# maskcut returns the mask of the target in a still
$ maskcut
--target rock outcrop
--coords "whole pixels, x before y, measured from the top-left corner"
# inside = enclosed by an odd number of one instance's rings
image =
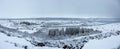
[[[74,35],[81,35],[82,36],[91,34],[96,33],[101,33],[101,31],[91,29],[85,28],[67,28],[63,29],[64,28],[60,29],[50,29],[49,32],[49,36],[52,37],[57,36],[61,36]]]

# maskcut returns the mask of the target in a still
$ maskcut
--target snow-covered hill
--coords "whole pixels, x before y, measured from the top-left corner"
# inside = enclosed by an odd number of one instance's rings
[[[28,41],[24,38],[20,38],[16,37],[8,36],[0,32],[0,49],[59,49],[61,48],[52,47],[54,48],[50,47],[37,47],[33,45]]]

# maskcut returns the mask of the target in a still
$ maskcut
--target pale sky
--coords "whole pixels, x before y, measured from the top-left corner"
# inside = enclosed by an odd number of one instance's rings
[[[47,17],[71,17],[82,18],[86,17],[85,18],[89,17],[93,18],[96,17],[94,18],[99,17],[120,17],[120,1],[118,0],[0,0],[0,18],[32,18]]]

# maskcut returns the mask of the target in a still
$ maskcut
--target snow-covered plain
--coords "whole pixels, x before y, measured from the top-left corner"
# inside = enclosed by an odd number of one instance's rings
[[[119,40],[120,42],[120,37],[119,33],[120,29],[120,22],[113,23],[113,22],[111,23],[101,22],[86,20],[0,20],[0,49],[63,49],[63,47],[67,46],[67,48],[72,49],[117,49],[120,45]],[[67,38],[63,36],[63,37],[60,38],[66,38],[64,39],[60,39],[54,40],[48,37],[50,36],[46,35],[48,34],[48,30],[52,28],[66,28],[68,27],[79,27],[90,28],[94,30],[98,30],[102,32],[101,33],[97,33],[91,34],[84,36],[79,36],[71,37],[73,38],[67,37]],[[41,46],[37,46],[34,44],[38,44],[39,43],[43,43],[46,45],[42,47]]]

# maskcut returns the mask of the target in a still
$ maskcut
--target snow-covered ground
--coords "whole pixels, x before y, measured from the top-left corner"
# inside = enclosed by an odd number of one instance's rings
[[[112,32],[120,31],[120,26],[119,28],[120,24],[120,23],[110,23],[112,24],[108,24],[96,26],[91,26],[87,28],[93,28],[95,30],[99,30],[103,32],[103,33]]]
[[[75,49],[79,48],[84,49],[117,49],[120,45],[119,40],[120,42],[120,37],[119,33],[116,32],[120,31],[120,23],[108,23],[96,22],[86,21],[88,20],[84,21],[79,21],[67,20],[69,21],[60,20],[56,21],[52,20],[51,21],[47,20],[0,20],[0,49],[25,49],[27,46],[27,49],[61,49],[66,46],[69,46],[66,48],[74,49],[75,47]],[[69,27],[80,27],[91,28],[95,30],[101,31],[101,33],[97,33],[91,34],[84,36],[79,36],[71,37],[73,38],[67,37],[67,38],[63,36],[63,37],[60,38],[64,38],[66,39],[61,39],[55,40],[48,38],[49,36],[47,35],[48,29],[53,28],[60,28],[62,27],[64,28]],[[38,44],[39,43],[43,43],[46,45],[42,47],[34,45],[34,44]]]
[[[27,46],[27,49],[59,49],[61,48],[57,48],[53,47],[54,48],[50,47],[37,47],[33,45],[29,42],[23,38],[13,37],[8,36],[0,32],[0,49],[25,49],[25,46]]]
[[[84,49],[117,49],[120,45],[120,35],[118,36],[114,36],[103,39],[97,40],[93,39],[95,40],[91,40],[87,43],[85,45],[83,48]]]

